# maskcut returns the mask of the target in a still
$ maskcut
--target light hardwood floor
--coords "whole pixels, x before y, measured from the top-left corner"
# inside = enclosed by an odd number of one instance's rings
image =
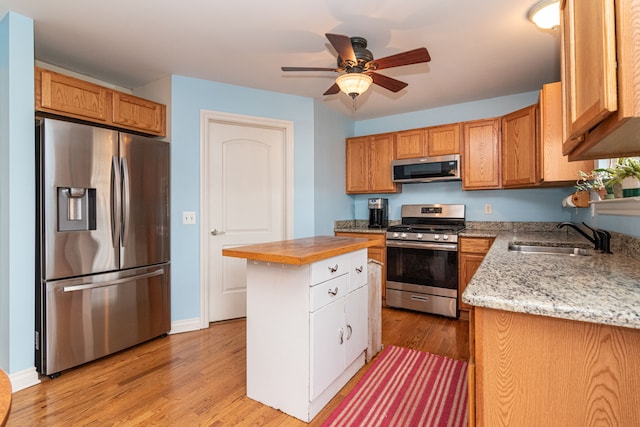
[[[109,426],[113,425],[142,426],[304,426],[308,424],[246,397],[245,378],[245,320],[241,319],[212,324],[209,329],[172,335],[154,340],[62,373],[59,378],[52,380],[44,377],[41,384],[15,393],[7,426]],[[384,308],[382,314],[383,344],[407,347],[462,360],[468,360],[468,321],[454,320],[408,311]],[[370,366],[370,361],[308,425],[319,426],[339,404]]]

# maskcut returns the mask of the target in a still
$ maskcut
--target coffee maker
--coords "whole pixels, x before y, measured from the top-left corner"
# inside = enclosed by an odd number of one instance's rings
[[[368,198],[369,217],[369,221],[368,228],[386,228],[388,225],[388,199],[384,198]]]

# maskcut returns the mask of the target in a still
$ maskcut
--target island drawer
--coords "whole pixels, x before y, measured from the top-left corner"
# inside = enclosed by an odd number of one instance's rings
[[[349,291],[352,291],[362,286],[366,285],[368,280],[367,269],[367,264],[368,258],[366,249],[362,249],[351,253],[350,266],[350,287]]]
[[[348,273],[350,268],[350,254],[348,253],[321,260],[311,264],[311,287],[331,279]]]
[[[349,293],[349,275],[343,275],[322,283],[311,288],[310,297],[310,311],[313,312],[323,307],[328,304],[341,298]]]

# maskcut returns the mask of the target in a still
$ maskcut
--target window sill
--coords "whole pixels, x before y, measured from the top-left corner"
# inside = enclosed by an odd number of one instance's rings
[[[640,216],[640,197],[626,197],[628,198],[609,199],[597,201],[590,201],[591,206],[592,216],[595,214],[602,215],[613,215],[636,216]]]

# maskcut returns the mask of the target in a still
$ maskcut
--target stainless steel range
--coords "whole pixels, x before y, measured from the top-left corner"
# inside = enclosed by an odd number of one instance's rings
[[[458,317],[458,267],[457,252],[458,233],[465,227],[465,205],[455,204],[428,204],[424,205],[403,205],[401,212],[402,220],[400,225],[387,227],[387,272],[386,301],[388,306],[408,309],[456,318]]]

